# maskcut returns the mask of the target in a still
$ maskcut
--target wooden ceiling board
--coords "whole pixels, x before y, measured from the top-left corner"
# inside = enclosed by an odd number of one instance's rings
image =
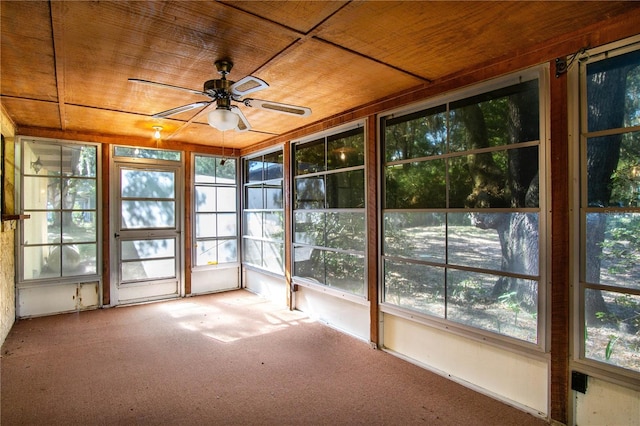
[[[283,133],[277,131],[280,125],[289,124],[293,129],[333,115],[337,112],[351,109],[370,101],[392,95],[397,92],[423,84],[424,81],[396,70],[315,39],[309,39],[276,58],[263,68],[261,76],[273,86],[274,92],[269,89],[257,93],[255,97],[310,107],[313,112],[310,117],[300,118],[270,114],[261,116],[252,123],[254,127],[275,133]]]
[[[2,97],[2,105],[6,111],[10,111],[11,117],[16,124],[19,130],[21,126],[29,126],[58,129],[62,127],[61,126],[58,104],[56,102],[7,97]]]
[[[51,36],[52,31],[49,16],[49,9],[46,3],[28,2],[10,2],[2,1],[0,5],[0,37],[2,41],[0,55],[1,94],[5,96],[12,96],[45,100],[57,100],[58,95],[56,85],[54,57]]]
[[[269,23],[258,26],[260,20],[250,15],[216,3],[194,2],[161,3],[165,7],[160,7],[156,2],[108,3],[73,2],[66,5],[63,13],[65,61],[66,101],[70,103],[152,114],[187,103],[208,99],[181,91],[141,85],[128,82],[128,77],[139,78],[200,90],[206,80],[220,78],[213,63],[220,58],[239,58],[229,77],[244,77],[243,71],[248,72],[257,67],[295,40],[291,32]],[[109,17],[97,20],[92,26],[83,25],[93,16]],[[244,36],[251,31],[258,39]],[[146,97],[137,97],[142,92]]]
[[[296,30],[303,34],[307,34],[320,23],[349,2],[346,1],[307,1],[225,1],[224,3],[256,15],[268,20]]]
[[[505,56],[600,20],[605,16],[614,16],[638,7],[629,2],[559,2],[354,2],[340,11],[316,30],[315,36],[432,80],[440,79],[453,72]]]

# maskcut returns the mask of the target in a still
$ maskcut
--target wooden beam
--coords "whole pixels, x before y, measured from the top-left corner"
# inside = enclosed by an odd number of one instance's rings
[[[569,151],[567,105],[567,88],[566,73],[558,78],[551,77],[550,87],[551,105],[550,115],[551,119],[551,142],[550,146],[551,162],[550,166],[551,188],[551,280],[549,284],[551,319],[551,345],[550,349],[551,357],[550,414],[552,419],[566,425],[568,420],[569,353],[570,337],[569,333],[570,321],[570,285],[569,266],[570,262],[569,241],[570,218],[569,213]],[[555,75],[555,62],[551,62],[551,75]]]
[[[378,201],[377,180],[378,160],[377,155],[378,151],[376,130],[377,126],[376,116],[372,115],[366,120],[365,145],[366,153],[365,160],[366,186],[367,244],[367,266],[368,298],[370,306],[370,343],[376,349],[380,343],[379,327],[380,319],[379,299],[378,242]]]

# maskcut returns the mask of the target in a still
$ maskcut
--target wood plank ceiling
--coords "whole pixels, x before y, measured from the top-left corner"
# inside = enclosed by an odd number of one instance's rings
[[[164,139],[220,147],[223,133],[207,125],[205,112],[198,109],[160,120],[151,117],[155,113],[207,98],[182,91],[128,82],[131,77],[201,90],[205,81],[219,77],[213,63],[218,59],[229,59],[235,63],[229,79],[235,81],[250,74],[269,82],[270,88],[249,96],[310,107],[314,112],[308,117],[300,118],[240,106],[253,128],[247,133],[225,132],[227,147],[245,148],[360,106],[441,81],[454,75],[511,57],[525,55],[592,24],[622,14],[639,13],[640,2],[497,2],[267,1],[4,1],[0,2],[1,24],[1,104],[20,130],[49,129],[76,134],[87,134],[150,138],[154,125],[162,125]]]

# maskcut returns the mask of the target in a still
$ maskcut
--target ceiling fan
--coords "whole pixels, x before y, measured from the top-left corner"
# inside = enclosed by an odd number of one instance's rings
[[[239,107],[231,103],[236,102],[241,103],[246,106],[289,115],[304,117],[311,114],[311,108],[251,98],[243,98],[247,95],[270,87],[265,81],[253,76],[247,76],[236,82],[225,79],[234,65],[230,60],[219,60],[214,63],[221,78],[206,81],[202,91],[185,88],[168,84],[133,78],[128,78],[129,81],[185,91],[210,98],[210,100],[191,103],[154,114],[153,118],[163,118],[195,109],[207,107],[215,102],[216,108],[208,113],[208,124],[221,131],[232,130],[243,132],[249,131],[251,126]]]

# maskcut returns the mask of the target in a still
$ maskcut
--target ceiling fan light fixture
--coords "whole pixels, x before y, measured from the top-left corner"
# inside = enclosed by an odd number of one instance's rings
[[[239,116],[233,112],[229,109],[222,107],[221,109],[220,107],[208,113],[208,124],[213,127],[221,131],[231,130],[237,127],[239,120]]]

